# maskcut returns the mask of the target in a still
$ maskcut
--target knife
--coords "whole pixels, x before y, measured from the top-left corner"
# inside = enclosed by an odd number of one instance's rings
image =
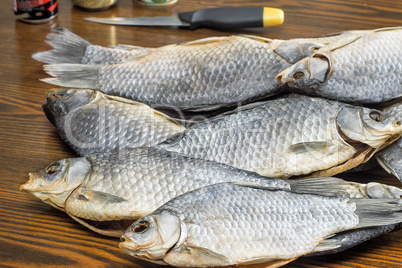
[[[106,24],[119,25],[148,26],[168,26],[185,27],[193,30],[197,28],[210,28],[222,30],[226,30],[242,28],[257,27],[265,27],[279,25],[283,23],[284,19],[284,12],[280,9],[276,8],[247,6],[235,7],[224,7],[201,9],[193,11],[180,13],[176,16],[139,17],[121,17],[99,18],[95,17],[83,18],[88,21]]]

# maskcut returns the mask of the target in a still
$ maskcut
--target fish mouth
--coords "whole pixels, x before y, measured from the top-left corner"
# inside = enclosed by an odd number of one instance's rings
[[[39,177],[35,174],[37,173],[29,173],[29,178],[27,182],[21,185],[20,186],[19,190],[31,196],[32,196],[36,197],[37,196],[33,193],[38,190],[38,188],[35,184],[35,180]]]
[[[128,253],[133,256],[134,255],[138,255],[140,252],[139,248],[140,249],[136,244],[132,242],[130,238],[129,238],[124,235],[120,237],[121,242],[119,244],[119,248],[120,248],[124,250]]]

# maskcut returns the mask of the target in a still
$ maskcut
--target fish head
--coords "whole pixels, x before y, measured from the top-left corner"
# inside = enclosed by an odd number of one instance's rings
[[[46,94],[46,103],[42,107],[47,117],[52,124],[55,125],[56,119],[67,114],[74,109],[90,102],[95,98],[96,94],[95,90],[83,89],[64,89],[53,89],[49,90]]]
[[[164,209],[163,211],[155,214],[151,214],[144,217],[133,223],[126,231],[121,238],[121,242],[118,246],[129,254],[138,258],[150,260],[157,260],[162,261],[164,256],[171,248],[176,246],[181,243],[182,237],[186,236],[185,226],[182,222],[181,219],[172,212]]]
[[[331,68],[329,57],[319,54],[314,54],[313,56],[303,59],[286,69],[277,75],[276,78],[282,86],[290,88],[296,92],[302,92],[308,94],[313,94],[326,80],[329,75]]]
[[[340,108],[337,117],[337,126],[344,135],[351,140],[361,142],[366,144],[373,148],[378,148],[388,142],[391,142],[397,139],[402,133],[401,118],[397,118],[396,116],[385,116],[382,112],[378,110],[361,107],[347,106]]]
[[[82,183],[89,173],[91,168],[89,161],[83,157],[78,158],[69,158],[54,162],[45,168],[37,172],[30,173],[28,182],[20,186],[20,190],[41,200],[59,209],[64,210],[64,205],[66,200],[73,190],[74,190]]]

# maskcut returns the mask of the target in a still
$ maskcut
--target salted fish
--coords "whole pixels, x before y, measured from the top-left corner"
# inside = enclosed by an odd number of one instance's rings
[[[402,129],[401,119],[393,116],[385,117],[381,111],[348,105],[340,102],[292,94],[287,96],[250,106],[203,123],[199,123],[187,128],[184,132],[174,136],[157,146],[164,149],[193,157],[216,161],[266,176],[278,178],[286,178],[297,175],[304,175],[316,172],[310,176],[331,176],[352,168],[363,162],[367,161],[376,151],[389,144],[399,137]]]
[[[301,59],[312,54],[316,49],[324,45],[317,43],[311,43],[310,41],[274,40],[253,36],[230,36],[226,37],[212,37],[184,43],[165,46],[158,48],[124,63],[109,65],[61,64],[44,65],[45,72],[54,77],[42,79],[48,83],[68,87],[97,89],[107,94],[125,97],[151,105],[162,107],[173,107],[185,110],[192,110],[197,111],[217,109],[224,106],[234,105],[285,92],[275,77],[279,72]]]
[[[266,263],[266,267],[277,267],[283,265],[311,252],[325,240],[342,231],[402,223],[402,203],[397,199],[359,199],[332,197],[324,197],[318,194],[301,194],[290,191],[233,183],[223,183],[211,185],[186,193],[169,201],[150,214],[133,223],[122,236],[120,247],[134,257],[177,267],[209,267]]]

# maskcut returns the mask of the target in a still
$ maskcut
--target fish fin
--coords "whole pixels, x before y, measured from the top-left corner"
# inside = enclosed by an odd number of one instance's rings
[[[400,224],[395,224],[377,227],[371,227],[352,230],[345,231],[334,235],[323,240],[309,253],[306,255],[308,257],[321,255],[332,254],[340,252],[355,246],[376,237],[393,231],[401,228]]]
[[[350,202],[356,204],[356,209],[354,213],[358,215],[359,219],[359,223],[352,229],[354,229],[369,227],[380,226],[394,224],[398,224],[402,222],[402,199],[350,199],[349,203]]]
[[[182,47],[189,46],[196,46],[209,44],[218,42],[231,38],[229,35],[229,37],[225,36],[220,36],[222,37],[216,36],[218,37],[209,37],[192,41],[183,42],[176,45],[177,46],[184,46]]]
[[[297,259],[299,257],[294,257],[296,258],[286,259],[282,259],[262,258],[256,258],[251,260],[247,260],[243,262],[240,262],[237,264],[242,265],[247,265],[247,268],[273,268],[280,267],[289,263]]]
[[[125,50],[129,51],[136,50],[141,50],[148,49],[140,46],[129,45],[123,44],[119,44],[115,46],[108,46],[111,48]]]
[[[155,116],[163,118],[163,119],[171,122],[171,123],[184,128],[183,126],[179,121],[183,123],[183,124],[187,123],[187,121],[183,119],[177,119],[177,120],[163,113],[158,111],[143,103],[129,99],[123,97],[108,95],[104,94],[106,95],[104,95],[106,99],[113,101],[124,103],[135,106],[140,106],[149,108],[154,114]]]
[[[325,46],[318,51],[325,51],[332,52],[338,49],[342,48],[355,42],[363,36],[369,33],[366,32],[361,32],[354,34],[345,35],[345,37],[338,40]]]
[[[287,180],[290,186],[292,192],[301,193],[320,195],[327,196],[336,196],[340,197],[349,195],[347,190],[358,187],[360,184],[343,180],[343,179],[332,177],[321,177],[319,178],[292,179]]]
[[[401,182],[402,180],[402,179],[396,171],[382,158],[381,154],[377,154],[376,157],[377,160],[380,165],[384,170],[398,178]]]
[[[315,172],[307,176],[312,178],[315,177],[330,177],[334,175],[338,174],[350,169],[354,168],[368,160],[368,158],[366,161],[366,153],[363,153],[358,155],[358,156],[351,159],[350,159],[342,164],[332,167],[328,169]]]
[[[55,78],[45,78],[40,80],[50,84],[67,87],[85,88],[92,89],[97,89],[98,87],[97,82],[99,69],[103,66],[99,65],[93,65],[75,64],[70,64],[68,63],[64,64],[56,64],[44,65],[44,71]]]
[[[322,151],[330,149],[333,144],[331,141],[317,141],[313,142],[303,142],[290,145],[287,150],[292,153],[299,154],[309,153],[312,151]]]
[[[125,227],[114,228],[116,227],[104,228],[99,228],[96,223],[96,221],[91,221],[79,218],[67,212],[68,215],[73,219],[85,227],[99,234],[114,237],[121,237],[124,233],[128,226],[134,222],[136,220],[129,221],[127,222],[130,222],[123,226]]]
[[[193,263],[200,267],[226,266],[231,264],[229,258],[225,256],[207,249],[208,248],[193,246],[183,245],[179,247],[172,250],[164,256],[163,260],[170,265],[176,266],[180,266],[180,264],[185,263]]]
[[[49,64],[60,63],[80,63],[85,55],[86,50],[88,46],[92,45],[91,43],[75,34],[64,28],[59,27],[55,27],[51,29],[51,32],[47,35],[47,39],[45,42],[52,46],[54,49],[46,51],[38,52],[35,53],[31,56],[36,60],[45,63]]]
[[[224,107],[232,105],[230,103],[226,103],[227,104],[204,105],[202,105],[196,106],[197,105],[190,107],[181,107],[180,109],[184,111],[193,112],[207,112],[217,110]]]
[[[270,43],[274,40],[275,40],[277,39],[272,39],[258,36],[243,34],[239,35],[239,36],[253,40],[265,43]]]
[[[393,27],[386,27],[373,30],[374,33],[378,32],[389,31],[398,30],[402,30],[402,27],[400,26],[397,26]]]
[[[77,195],[77,199],[89,202],[111,203],[121,203],[126,201],[127,200],[123,198],[118,196],[103,192],[100,191],[86,190],[81,189]]]

